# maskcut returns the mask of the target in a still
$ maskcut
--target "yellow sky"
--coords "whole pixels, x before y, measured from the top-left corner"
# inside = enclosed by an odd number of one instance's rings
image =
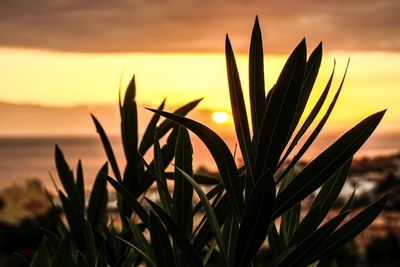
[[[138,89],[137,99],[139,103],[155,106],[166,96],[169,105],[181,104],[196,98],[205,97],[200,107],[215,110],[229,110],[229,101],[224,54],[218,54],[158,53],[138,54],[84,54],[1,48],[0,53],[0,100],[12,102],[61,106],[81,104],[116,103],[118,84],[122,71],[125,85],[132,74],[136,74]],[[337,88],[349,56],[351,61],[344,89],[331,121],[352,124],[375,111],[388,108],[388,112],[381,128],[389,130],[400,130],[400,93],[400,53],[333,52],[324,56],[321,72],[317,82],[317,88],[322,89],[328,78],[333,65],[333,57],[337,60],[336,78],[332,90]],[[288,55],[266,56],[266,86],[270,88],[277,77]],[[237,55],[243,89],[247,90],[247,55]]]

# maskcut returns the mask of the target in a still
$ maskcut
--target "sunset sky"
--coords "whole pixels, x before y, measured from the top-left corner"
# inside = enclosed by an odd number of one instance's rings
[[[302,38],[306,36],[309,52],[322,40],[324,44],[324,59],[317,85],[321,90],[327,81],[333,66],[333,59],[337,60],[336,77],[333,89],[337,88],[349,57],[351,61],[343,93],[334,114],[333,121],[342,125],[359,120],[372,112],[389,108],[381,129],[400,131],[400,26],[400,2],[395,0],[365,1],[358,0],[318,1],[273,1],[205,0],[201,1],[165,0],[150,1],[142,0],[131,1],[25,0],[1,0],[0,5],[0,101],[58,106],[68,106],[80,104],[116,103],[119,78],[123,77],[124,86],[134,73],[137,79],[139,104],[155,106],[165,97],[170,105],[177,105],[201,97],[205,97],[200,107],[212,110],[229,110],[229,103],[224,54],[224,37],[228,33],[237,56],[243,87],[247,89],[247,55],[251,31],[255,16],[258,15],[263,33],[266,68],[266,81],[268,89],[273,85],[288,55]]]

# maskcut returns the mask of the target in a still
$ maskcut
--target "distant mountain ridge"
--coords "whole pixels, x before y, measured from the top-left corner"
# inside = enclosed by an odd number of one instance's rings
[[[120,128],[120,122],[118,106],[114,105],[101,104],[97,105],[80,105],[68,107],[60,107],[31,104],[17,104],[4,102],[0,101],[0,136],[31,136],[54,135],[65,135],[69,136],[80,135],[96,135],[96,131],[89,113],[95,114],[109,135],[119,134]],[[204,123],[212,123],[210,119],[211,115],[211,111],[202,109],[196,109],[191,112],[191,117]],[[153,114],[149,111],[145,110],[143,105],[138,105],[138,113],[139,127],[145,127]],[[166,111],[171,111],[175,109],[174,107],[170,108],[167,107]],[[140,133],[143,129],[139,128]]]

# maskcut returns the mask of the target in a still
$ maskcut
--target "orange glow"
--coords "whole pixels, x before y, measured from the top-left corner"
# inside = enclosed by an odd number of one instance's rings
[[[126,86],[132,74],[136,74],[137,88],[137,102],[155,107],[167,96],[167,106],[180,105],[194,99],[204,97],[200,107],[211,110],[230,110],[225,60],[223,54],[95,54],[63,53],[34,50],[24,50],[0,48],[0,101],[33,103],[56,106],[108,103],[113,104],[117,103],[118,85],[122,73],[122,87]],[[348,57],[352,58],[343,91],[329,123],[352,124],[375,111],[388,108],[382,127],[389,129],[397,126],[400,121],[400,92],[399,88],[400,80],[399,71],[400,53],[338,53],[325,54],[317,84],[318,89],[311,97],[311,104],[315,102],[328,79],[333,65],[333,57],[337,60],[336,75],[328,101],[331,99],[340,82]],[[276,55],[266,57],[266,87],[271,89],[288,56]],[[237,61],[245,97],[248,104],[248,62],[247,55],[237,55]]]

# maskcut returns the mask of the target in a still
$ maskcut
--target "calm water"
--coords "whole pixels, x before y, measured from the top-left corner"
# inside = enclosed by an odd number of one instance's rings
[[[0,137],[0,188],[30,178],[38,178],[44,182],[47,187],[53,187],[50,178],[49,173],[57,177],[54,160],[54,150],[55,144],[60,145],[71,168],[75,169],[79,158],[83,161],[84,173],[87,185],[91,184],[100,166],[106,161],[106,157],[99,139],[97,136],[80,136],[77,137]],[[376,136],[367,142],[358,154],[358,156],[370,156],[394,153],[400,150],[400,140],[399,135]],[[195,154],[194,156],[195,160],[194,164],[195,168],[205,166],[210,169],[215,170],[215,164],[204,146],[197,138],[192,138]],[[317,155],[322,149],[327,147],[336,137],[331,136],[320,139],[310,150],[310,153],[305,157],[310,160]],[[125,164],[124,156],[118,135],[110,138],[113,145],[114,150],[121,168]],[[224,138],[233,152],[235,146],[235,142],[233,136]]]

